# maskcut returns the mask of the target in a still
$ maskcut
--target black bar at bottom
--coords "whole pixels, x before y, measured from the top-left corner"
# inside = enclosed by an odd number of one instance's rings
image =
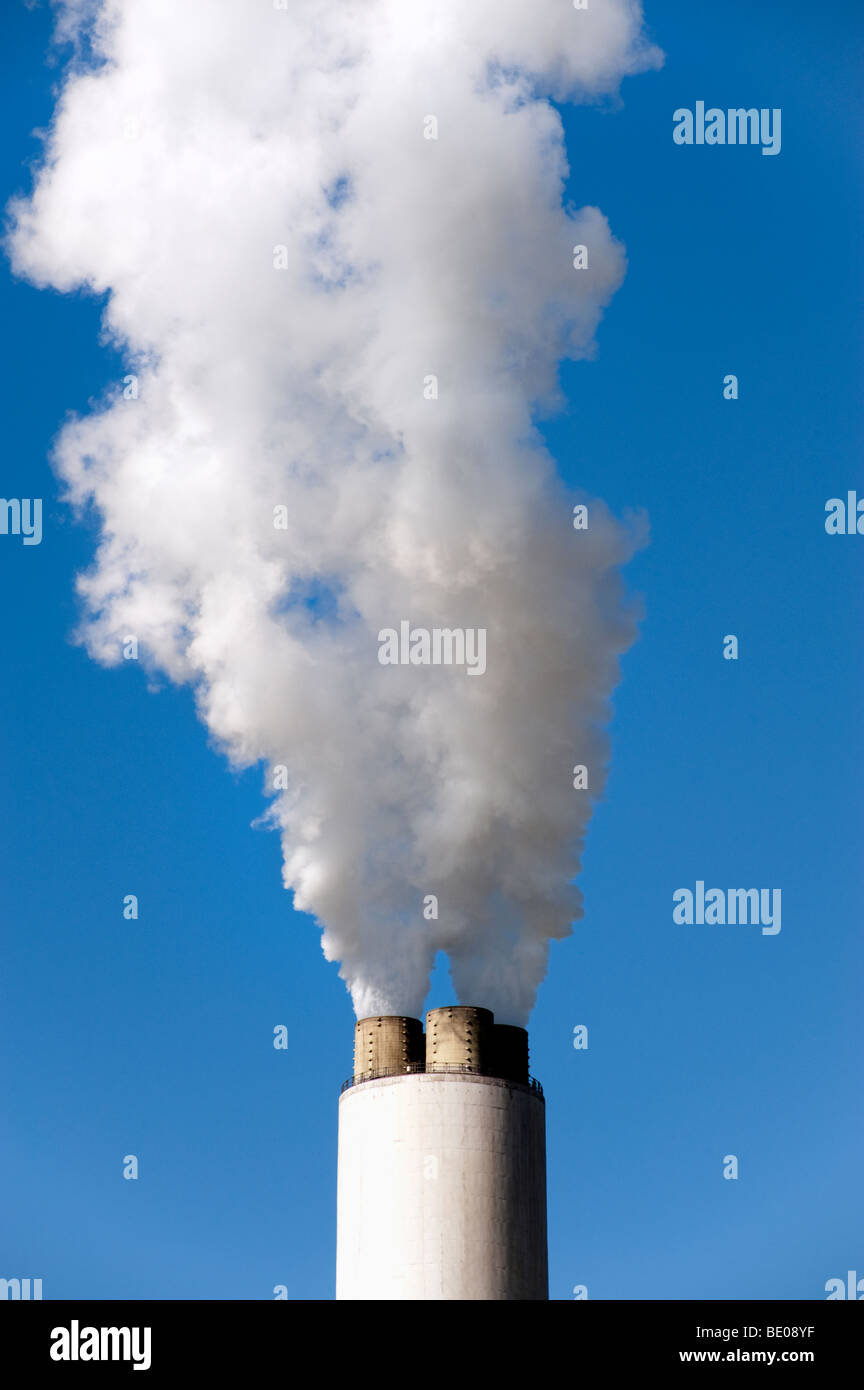
[[[492,1307],[485,1314],[477,1304],[423,1305],[423,1312],[413,1313],[411,1305],[310,1302],[193,1301],[169,1302],[8,1301],[0,1307],[0,1367],[9,1383],[29,1384],[29,1376],[69,1377],[134,1376],[142,1384],[188,1376],[190,1387],[216,1385],[235,1374],[256,1385],[261,1372],[281,1373],[288,1383],[318,1381],[326,1367],[330,1379],[342,1361],[348,1373],[391,1377],[397,1352],[408,1331],[421,1364],[411,1368],[426,1374],[433,1355],[463,1371],[474,1359],[489,1372],[498,1355],[511,1355],[516,1344],[540,1357],[531,1381],[554,1374],[548,1357],[564,1355],[574,1381],[587,1371],[663,1373],[671,1368],[715,1364],[730,1370],[740,1366],[806,1366],[816,1373],[861,1371],[862,1311],[831,1301],[674,1302],[670,1301],[575,1302],[524,1305],[521,1313],[511,1305],[502,1324]]]

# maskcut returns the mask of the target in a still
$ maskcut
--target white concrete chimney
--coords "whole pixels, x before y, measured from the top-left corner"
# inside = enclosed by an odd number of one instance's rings
[[[337,1300],[544,1300],[548,1298],[545,1160],[545,1104],[538,1084],[529,1080],[527,1035],[523,1029],[496,1026],[488,1010],[456,1005],[428,1013],[425,1059],[421,1059],[422,1035],[420,1021],[402,1018],[365,1019],[356,1024],[354,1077],[343,1089],[339,1110]]]

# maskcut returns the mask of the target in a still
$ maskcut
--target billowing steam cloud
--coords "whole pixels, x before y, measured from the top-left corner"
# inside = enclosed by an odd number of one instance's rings
[[[637,539],[593,500],[587,530],[573,530],[573,504],[531,423],[536,404],[553,398],[559,360],[589,355],[600,314],[624,275],[624,255],[597,208],[562,209],[565,160],[559,116],[546,97],[585,100],[616,89],[621,77],[660,62],[643,39],[637,0],[597,0],[585,11],[558,0],[294,0],[107,0],[62,7],[63,34],[79,36],[32,197],[12,208],[11,251],[16,270],[38,284],[106,293],[105,323],[138,381],[60,434],[56,461],[73,503],[97,507],[103,532],[93,569],[81,579],[84,638],[96,659],[116,663],[130,634],[155,668],[194,687],[202,720],[237,766],[262,762],[284,848],[284,880],[297,906],[319,919],[326,958],[339,961],[359,1014],[420,1012],[436,950],[447,951],[459,997],[524,1022],[546,969],[549,939],[564,937],[581,910],[576,875],[591,803],[604,786],[608,700],[635,625],[618,576]],[[485,629],[486,673],[470,676],[463,665],[380,665],[378,633],[405,620],[414,628]],[[590,791],[573,790],[573,765],[588,766]],[[588,246],[588,269],[573,269],[574,245]],[[423,915],[426,895],[438,897],[438,917]]]

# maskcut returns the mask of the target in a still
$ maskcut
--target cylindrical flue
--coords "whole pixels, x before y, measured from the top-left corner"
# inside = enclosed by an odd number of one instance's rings
[[[355,1028],[354,1057],[354,1077],[390,1075],[408,1072],[418,1066],[422,1069],[424,1057],[424,1044],[421,1020],[405,1016],[372,1016],[357,1022]]]
[[[529,1056],[528,1033],[524,1028],[513,1025],[496,1024],[492,1027],[490,1039],[490,1073],[497,1077],[527,1085],[529,1081]]]
[[[493,1025],[493,1015],[489,1010],[472,1006],[455,1005],[429,1011],[426,1016],[426,1072],[455,1069],[484,1074],[490,1070],[490,1043]]]

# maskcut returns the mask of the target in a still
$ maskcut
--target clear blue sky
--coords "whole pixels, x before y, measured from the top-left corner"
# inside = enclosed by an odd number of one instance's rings
[[[647,20],[668,57],[663,70],[625,82],[621,110],[568,109],[564,115],[576,202],[600,205],[629,251],[629,272],[600,329],[597,361],[564,369],[567,409],[545,429],[564,475],[620,510],[645,508],[653,539],[628,572],[647,614],[615,701],[612,774],[585,853],[586,919],[558,946],[532,1022],[532,1068],[547,1092],[551,1298],[586,1283],[591,1298],[823,1298],[826,1279],[864,1268],[861,1095],[862,585],[864,538],[825,536],[825,499],[864,487],[861,393],[861,12],[855,2],[647,0]],[[0,536],[3,636],[0,879],[3,909],[0,1276],[42,1277],[46,1298],[268,1298],[283,1283],[292,1298],[332,1298],[334,1280],[336,1121],[338,1087],[351,1068],[353,1012],[335,967],[323,962],[314,924],[293,912],[281,884],[278,837],[250,826],[263,807],[258,773],[235,778],[208,745],[188,692],[150,690],[134,664],[106,672],[72,644],[75,575],[91,558],[94,536],[59,505],[46,454],[63,419],[123,373],[120,359],[99,345],[99,303],[15,284],[1,270],[2,495],[46,499],[42,546]],[[2,198],[25,188],[57,73],[44,65],[49,15],[11,1],[2,8]],[[702,99],[709,105],[783,108],[783,152],[675,147],[671,112]],[[672,892],[699,879],[711,885],[782,888],[783,930],[672,925]],[[740,637],[739,662],[721,659],[724,634]],[[140,1157],[139,1181],[122,1180],[123,1155]],[[140,920],[122,919],[125,893],[140,896]],[[739,375],[740,400],[722,400],[722,378]],[[722,1179],[723,1155],[739,1156],[739,1181]],[[589,1026],[589,1051],[572,1049],[574,1024]],[[288,1026],[289,1051],[272,1049],[274,1025]],[[443,967],[428,1003],[451,998]]]

